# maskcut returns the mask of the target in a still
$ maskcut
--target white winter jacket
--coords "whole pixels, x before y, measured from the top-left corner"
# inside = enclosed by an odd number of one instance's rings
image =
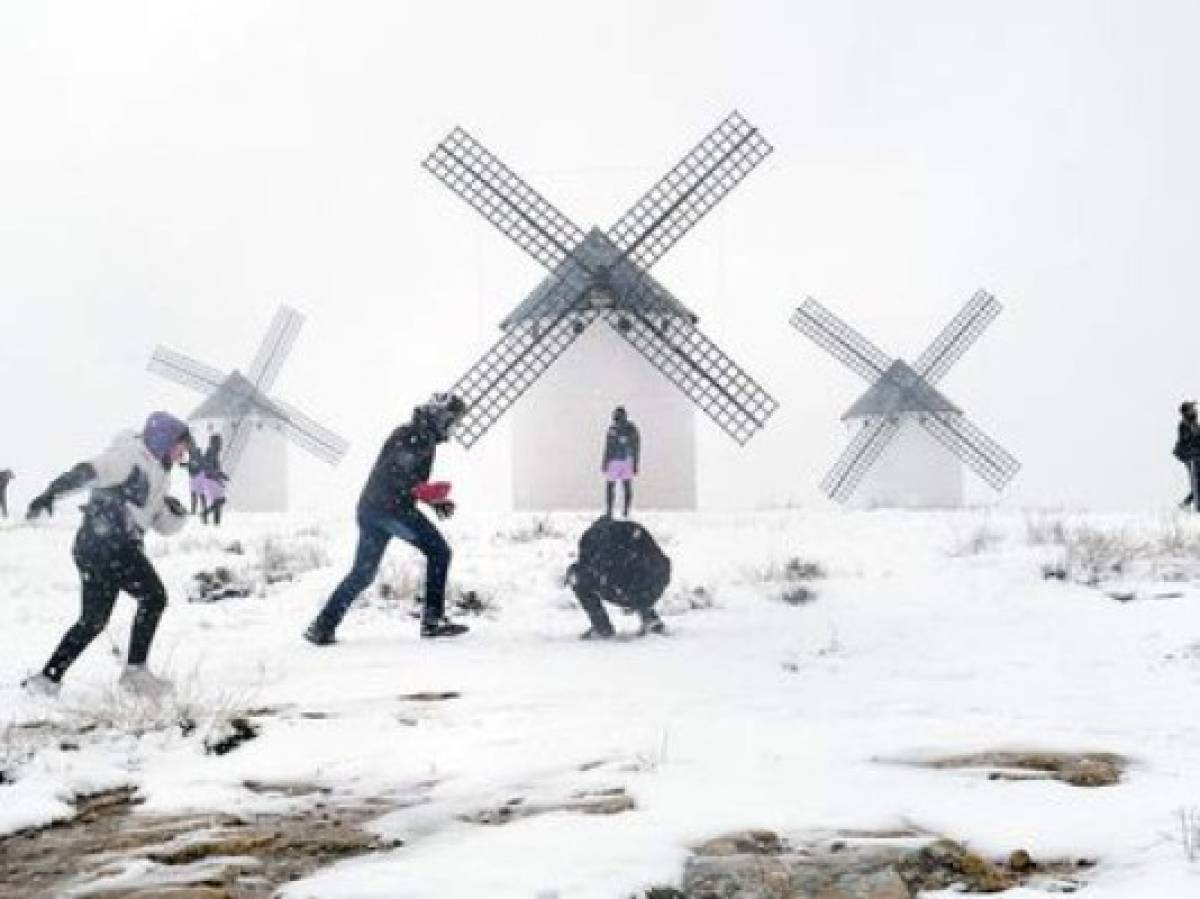
[[[124,525],[125,537],[138,540],[146,530],[151,529],[163,535],[171,535],[181,531],[188,515],[173,513],[165,503],[170,484],[170,473],[145,445],[139,435],[132,432],[121,432],[104,452],[89,462],[96,473],[96,479],[89,483],[91,494],[85,513],[84,527],[100,528]],[[113,515],[119,511],[118,521]]]

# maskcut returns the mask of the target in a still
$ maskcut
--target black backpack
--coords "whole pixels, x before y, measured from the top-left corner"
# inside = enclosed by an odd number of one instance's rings
[[[567,577],[577,596],[589,595],[617,605],[632,608],[649,608],[660,598],[670,581],[671,562],[647,529],[635,522],[604,517],[597,520],[580,536],[577,561],[568,569]]]

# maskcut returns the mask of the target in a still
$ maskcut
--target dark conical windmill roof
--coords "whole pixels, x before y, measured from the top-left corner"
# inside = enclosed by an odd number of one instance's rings
[[[211,419],[239,419],[248,415],[254,415],[265,418],[284,419],[284,413],[279,409],[241,373],[235,370],[191,414],[188,420]]]
[[[876,383],[869,388],[850,408],[843,416],[842,420],[864,417],[926,412],[938,412],[961,413],[959,409],[902,360],[895,360]]]
[[[599,293],[599,303],[616,303],[658,315],[665,313],[696,322],[697,317],[649,274],[623,256],[609,238],[597,228],[593,228],[572,252],[500,325],[505,329],[526,320],[556,316],[592,292]],[[595,275],[598,270],[606,274],[602,283]]]

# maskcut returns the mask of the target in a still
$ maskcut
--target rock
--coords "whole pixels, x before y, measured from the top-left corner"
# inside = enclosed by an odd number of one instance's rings
[[[1012,852],[1009,857],[1008,864],[1009,869],[1019,874],[1023,874],[1028,873],[1034,870],[1036,866],[1028,852],[1022,849],[1019,849]]]
[[[716,857],[743,854],[768,855],[781,853],[784,848],[783,842],[777,834],[768,830],[748,830],[725,835],[708,840],[693,849],[694,853],[701,856],[712,856]]]
[[[179,840],[176,844],[161,847],[146,854],[148,858],[161,864],[181,865],[213,857],[251,856],[258,850],[271,845],[278,837],[275,833],[248,829],[228,832],[213,836]]]
[[[238,716],[229,719],[223,727],[215,728],[205,740],[204,747],[206,753],[219,756],[229,753],[244,743],[257,737],[260,729],[244,717]]]
[[[688,899],[910,899],[909,888],[893,867],[896,853],[890,849],[868,850],[855,847],[833,862],[829,856],[794,855],[790,854],[766,855],[739,854],[720,856],[693,856],[684,867],[683,892]]]
[[[510,799],[498,806],[481,810],[461,816],[460,820],[470,823],[489,825],[505,824],[517,819],[552,812],[566,811],[587,814],[618,814],[636,809],[635,800],[625,792],[624,788],[613,788],[605,790],[577,793],[571,799],[555,802],[528,802],[520,797]]]
[[[1114,758],[1108,757],[1086,757],[1070,761],[1062,766],[1058,773],[1060,779],[1073,786],[1082,787],[1097,787],[1114,785],[1120,781],[1121,770]]]
[[[1082,753],[1039,751],[1001,750],[924,760],[915,763],[935,769],[994,769],[987,774],[989,780],[1011,780],[1042,776],[1047,776],[1077,787],[1095,787],[1112,785],[1119,782],[1127,762],[1123,757],[1112,753]]]
[[[960,886],[975,892],[997,892],[1017,885],[1015,878],[1003,870],[951,840],[941,839],[921,848],[903,861],[899,868],[899,873],[911,891],[934,890]]]

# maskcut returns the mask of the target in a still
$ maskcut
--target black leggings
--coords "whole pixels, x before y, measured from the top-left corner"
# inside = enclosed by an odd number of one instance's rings
[[[77,553],[74,558],[81,577],[81,613],[77,622],[69,628],[42,672],[53,681],[59,681],[68,668],[107,625],[118,593],[124,591],[139,602],[133,621],[128,656],[128,663],[138,665],[145,663],[163,610],[167,601],[166,591],[157,573],[139,545],[126,544],[118,548],[95,553]]]

